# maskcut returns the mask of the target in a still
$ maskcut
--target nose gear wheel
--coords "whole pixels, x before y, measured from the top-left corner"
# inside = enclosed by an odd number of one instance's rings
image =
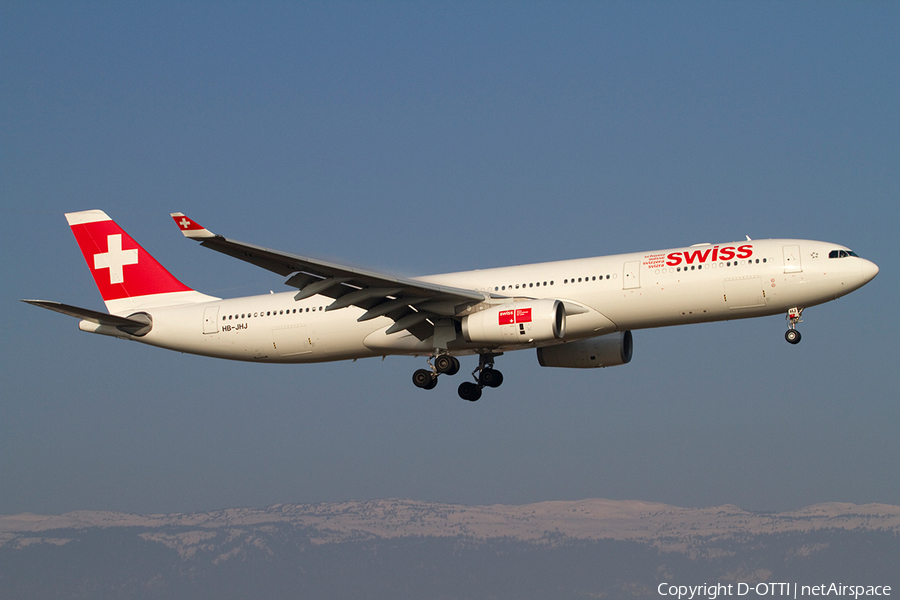
[[[796,329],[796,325],[802,321],[801,316],[804,308],[795,307],[788,310],[786,317],[788,321],[788,329],[785,334],[786,341],[792,344],[798,344],[801,340],[801,333]]]

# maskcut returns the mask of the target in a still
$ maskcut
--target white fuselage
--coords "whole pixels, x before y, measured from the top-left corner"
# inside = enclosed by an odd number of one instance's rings
[[[567,321],[562,343],[627,330],[782,314],[794,307],[805,308],[843,296],[870,281],[879,270],[870,261],[851,255],[844,246],[808,240],[757,240],[713,245],[707,244],[682,248],[453,273],[415,278],[420,281],[483,292],[489,300],[466,308],[459,318],[497,304],[529,299],[550,298],[565,302]],[[324,311],[334,299],[318,295],[295,302],[294,291],[142,310],[152,318],[152,330],[143,337],[134,337],[82,320],[83,330],[109,334],[183,352],[237,360],[298,363],[330,361],[396,354],[421,355],[434,351],[433,339],[419,340],[407,331],[385,335],[393,321],[385,316],[359,322],[363,309],[352,307]],[[452,354],[521,349],[541,345],[532,343],[490,347],[466,343],[461,336],[447,345]]]

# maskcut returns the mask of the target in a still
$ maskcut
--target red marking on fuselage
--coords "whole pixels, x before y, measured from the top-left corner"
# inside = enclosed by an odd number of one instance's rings
[[[707,248],[703,250],[693,250],[673,252],[667,255],[666,265],[672,267],[681,265],[683,263],[688,265],[697,264],[704,264],[708,262],[725,261],[729,261],[735,258],[742,259],[750,258],[753,254],[753,246],[748,244],[735,247],[731,246]]]

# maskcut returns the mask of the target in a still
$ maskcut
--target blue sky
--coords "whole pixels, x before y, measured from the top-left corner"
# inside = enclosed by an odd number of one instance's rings
[[[757,510],[784,510],[824,501],[900,503],[900,415],[896,243],[900,212],[900,7],[895,3],[335,3],[32,3],[0,2],[0,241],[4,253],[0,361],[0,513],[57,513],[79,509],[161,512],[388,497],[482,504],[605,497],[701,506],[729,503]],[[807,237],[845,244],[881,266],[880,276],[855,294],[805,312],[800,346],[784,343],[782,317],[635,332],[635,359],[627,366],[586,372],[540,368],[531,351],[501,357],[505,383],[473,405],[462,401],[448,382],[427,393],[412,387],[410,375],[424,361],[408,358],[295,366],[228,363],[80,333],[74,320],[18,303],[19,298],[51,299],[97,309],[103,306],[62,213],[102,208],[184,282],[203,292],[226,297],[286,290],[280,277],[184,241],[167,215],[181,210],[215,231],[248,242],[407,276],[751,238]]]

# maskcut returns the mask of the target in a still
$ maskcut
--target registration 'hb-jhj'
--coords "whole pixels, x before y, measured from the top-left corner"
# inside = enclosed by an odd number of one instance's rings
[[[107,313],[46,301],[26,302],[79,318],[82,330],[195,354],[236,360],[288,363],[322,362],[391,355],[425,356],[428,367],[414,371],[413,383],[422,389],[434,389],[440,377],[458,373],[461,355],[478,355],[478,366],[459,388],[459,396],[472,402],[481,396],[483,387],[498,387],[503,380],[493,361],[504,352],[534,348],[541,366],[579,368],[609,367],[630,362],[633,329],[786,314],[786,340],[794,345],[801,340],[796,326],[804,309],[848,294],[875,278],[879,267],[841,245],[816,241],[786,239],[698,245],[682,248],[407,278],[344,266],[243,243],[213,233],[179,212],[171,215],[185,236],[207,247],[279,274],[294,291],[228,299],[203,294],[182,284],[102,211],[90,210],[65,215],[107,307]]]

